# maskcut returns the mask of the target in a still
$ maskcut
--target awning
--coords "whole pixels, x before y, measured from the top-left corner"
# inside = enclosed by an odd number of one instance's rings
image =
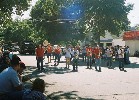
[[[123,40],[139,40],[139,31],[129,31],[125,32],[123,36]]]

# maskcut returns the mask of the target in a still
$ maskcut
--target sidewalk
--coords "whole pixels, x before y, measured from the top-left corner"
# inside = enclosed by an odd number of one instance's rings
[[[65,65],[65,63],[60,63],[59,66],[53,66],[52,67],[53,63],[47,64],[45,66],[45,71],[41,72],[37,71],[36,68],[32,67],[26,71],[27,74],[31,74],[32,76],[32,80],[37,77],[39,77],[45,80],[46,84],[46,90],[45,94],[51,98],[53,100],[101,100],[138,100],[139,96],[139,58],[131,57],[130,59],[131,63],[130,65],[126,65],[125,68],[128,72],[119,71],[118,66],[117,67],[113,69],[109,69],[106,67],[102,67],[102,72],[98,72],[93,69],[86,69],[86,64],[84,63],[79,63],[83,66],[79,66],[78,72],[72,72],[72,65],[70,65],[70,70],[64,69]],[[61,58],[62,62],[64,62],[64,57]]]

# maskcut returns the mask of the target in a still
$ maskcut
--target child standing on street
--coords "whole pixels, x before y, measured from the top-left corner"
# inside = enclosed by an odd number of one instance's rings
[[[78,71],[78,61],[79,57],[77,52],[74,52],[74,54],[72,62],[73,64],[72,63],[73,67],[73,71]]]

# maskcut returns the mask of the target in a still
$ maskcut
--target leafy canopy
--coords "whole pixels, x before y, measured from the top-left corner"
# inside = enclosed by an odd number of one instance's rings
[[[119,35],[121,31],[126,30],[127,30],[129,23],[130,23],[127,17],[128,14],[132,8],[133,5],[129,4],[127,5],[125,4],[125,0],[39,0],[33,9],[32,8],[31,15],[32,19],[35,20],[35,24],[37,28],[48,33],[50,36],[49,31],[52,35],[51,29],[49,26],[48,20],[54,20],[63,18],[64,19],[74,19],[78,21],[79,23],[79,27],[82,31],[86,32],[89,31],[93,31],[96,33],[98,33],[103,36],[105,32],[105,31],[109,31],[110,33],[115,35]],[[55,23],[51,23],[51,24],[54,29],[53,24],[55,25]]]
[[[14,12],[15,13],[18,15],[22,15],[21,14],[28,9],[29,5],[29,2],[32,0],[0,0],[0,26],[2,27],[9,23],[9,21],[13,20],[12,19],[11,16]]]

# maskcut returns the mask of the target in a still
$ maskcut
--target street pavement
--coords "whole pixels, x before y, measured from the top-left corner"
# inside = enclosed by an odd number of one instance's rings
[[[38,71],[36,67],[36,61],[35,56],[22,56],[18,55],[25,64],[26,64],[27,68],[25,72],[25,74],[30,76],[32,81],[33,80],[38,77],[44,79],[46,83],[46,89],[45,94],[48,98],[50,100],[139,100],[139,58],[135,57],[130,57],[131,64],[127,65],[125,65],[125,70],[127,71],[120,71],[118,68],[117,62],[113,62],[114,68],[115,69],[108,69],[106,66],[106,61],[102,61],[102,72],[97,72],[94,67],[91,69],[86,69],[86,63],[85,63],[80,60],[78,69],[77,73],[72,71],[72,66],[71,64],[69,69],[65,69],[65,59],[62,55],[61,62],[58,66],[53,66],[54,64],[54,60],[52,60],[52,63],[46,64],[45,63],[47,62],[47,58],[44,59],[44,65],[45,71]]]

